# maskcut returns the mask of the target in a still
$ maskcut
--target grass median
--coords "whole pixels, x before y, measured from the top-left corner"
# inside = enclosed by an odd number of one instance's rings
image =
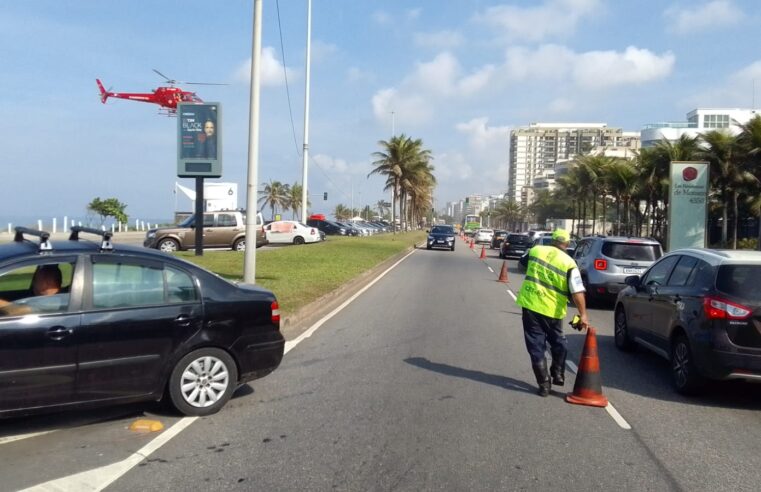
[[[286,315],[292,314],[302,307],[330,292],[389,258],[423,241],[426,235],[423,231],[369,237],[330,237],[324,242],[299,246],[287,246],[257,251],[256,266],[256,283],[276,294],[282,312]],[[228,251],[206,251],[203,256],[197,257],[191,252],[178,253],[179,256],[231,280],[242,280],[244,253]]]

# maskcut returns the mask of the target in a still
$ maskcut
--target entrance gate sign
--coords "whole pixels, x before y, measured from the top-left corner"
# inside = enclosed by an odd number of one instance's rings
[[[693,247],[702,248],[707,247],[707,236],[706,232],[709,180],[709,162],[671,161],[670,166],[669,209],[668,221],[669,225],[667,250],[672,251],[676,249]]]

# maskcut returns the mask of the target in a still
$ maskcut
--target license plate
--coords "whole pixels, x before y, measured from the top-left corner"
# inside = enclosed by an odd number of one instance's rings
[[[443,240],[437,240],[436,242],[442,244],[446,242]]]
[[[623,270],[625,274],[639,274],[643,273],[645,269],[643,268],[624,268]]]

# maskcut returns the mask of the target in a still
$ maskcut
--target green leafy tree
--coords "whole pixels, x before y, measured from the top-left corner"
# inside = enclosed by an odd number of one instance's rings
[[[127,223],[128,219],[128,215],[124,212],[128,205],[121,203],[117,198],[109,198],[102,200],[98,197],[95,197],[87,206],[88,210],[100,216],[102,225],[108,217],[112,217],[117,221],[123,223]]]
[[[271,181],[268,183],[264,183],[263,189],[259,191],[260,197],[258,201],[264,206],[269,206],[271,210],[271,219],[274,220],[278,207],[284,208],[288,207],[288,199],[290,186],[277,181]]]

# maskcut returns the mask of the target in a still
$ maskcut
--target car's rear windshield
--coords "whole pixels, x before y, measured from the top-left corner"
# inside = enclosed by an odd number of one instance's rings
[[[602,254],[610,258],[621,260],[644,261],[653,261],[657,259],[662,255],[660,246],[653,244],[630,242],[606,242],[602,246]]]
[[[432,228],[431,233],[446,234],[454,234],[453,228],[449,227],[448,227],[437,226]]]
[[[509,234],[505,240],[509,243],[528,243],[531,241],[529,237],[525,235],[517,234]]]
[[[749,299],[756,299],[761,301],[761,284],[758,279],[761,278],[761,265],[723,265],[719,267],[716,280],[716,287],[719,291],[728,295]]]

